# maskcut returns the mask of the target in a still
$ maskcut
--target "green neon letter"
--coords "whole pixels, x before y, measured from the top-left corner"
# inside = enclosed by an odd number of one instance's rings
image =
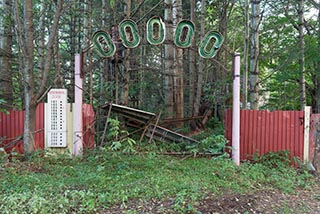
[[[128,48],[134,48],[138,46],[140,42],[140,38],[138,33],[138,29],[136,23],[132,20],[128,19],[124,19],[119,25],[119,34],[121,39],[124,46]]]
[[[163,43],[165,39],[165,25],[161,18],[159,17],[153,17],[149,19],[147,23],[147,41],[152,45],[158,45]]]
[[[111,39],[110,35],[106,32],[101,30],[94,33],[93,38],[93,42],[96,49],[101,57],[110,57],[114,55],[116,50],[116,46],[115,45]]]
[[[215,31],[209,31],[205,36],[201,42],[198,50],[201,57],[206,58],[212,58],[214,57],[221,46],[223,42],[223,38],[221,34],[219,32]]]
[[[186,48],[190,46],[191,44],[194,33],[194,25],[191,21],[187,20],[182,20],[177,24],[174,40],[175,45],[182,48]]]

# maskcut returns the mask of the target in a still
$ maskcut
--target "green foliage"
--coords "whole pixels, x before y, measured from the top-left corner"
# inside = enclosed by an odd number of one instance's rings
[[[107,136],[107,141],[111,143],[108,145],[108,149],[115,152],[115,151],[119,151],[127,153],[131,153],[136,151],[135,150],[136,141],[128,136],[129,135],[128,131],[121,129],[119,120],[108,118],[109,128]]]
[[[0,106],[3,104],[7,103],[6,102],[4,99],[0,97]],[[5,109],[0,107],[0,112],[7,113],[9,112]],[[1,96],[1,92],[0,94]]]
[[[191,145],[187,146],[187,150],[193,152],[195,155],[200,152],[201,153],[211,154],[216,155],[227,155],[224,150],[225,150],[228,140],[222,135],[213,135],[204,139],[198,144]]]
[[[289,151],[279,151],[277,152],[270,152],[261,156],[255,156],[253,159],[255,163],[254,166],[258,166],[262,171],[265,177],[264,182],[267,182],[273,186],[281,190],[286,193],[292,193],[297,186],[305,188],[310,185],[310,179],[313,177],[309,173],[307,168],[301,168],[300,172],[292,169],[293,160],[290,156]]]
[[[211,136],[201,141],[201,149],[205,152],[211,153],[214,154],[219,154],[223,153],[226,145],[228,141],[227,140],[223,135],[214,135],[216,136]]]
[[[265,154],[260,156],[258,155],[254,155],[253,160],[256,163],[260,163],[266,166],[267,167],[272,168],[276,167],[279,168],[288,167],[292,163],[292,159],[290,157],[290,152],[287,150],[283,151],[273,152],[269,152]]]
[[[212,129],[213,133],[213,134],[218,135],[223,135],[225,131],[223,122],[217,118],[213,117],[211,117],[208,121],[206,125],[207,128]]]
[[[110,7],[113,8],[114,8],[115,0],[110,0]]]
[[[274,167],[269,164],[255,163],[243,163],[239,168],[229,159],[217,159],[197,158],[181,159],[159,156],[152,154],[144,156],[126,156],[122,155],[112,156],[107,148],[103,148],[87,152],[81,159],[74,159],[50,156],[39,153],[34,154],[32,158],[24,162],[11,162],[1,169],[0,180],[0,208],[2,213],[109,213],[110,207],[120,203],[122,207],[131,202],[154,200],[163,201],[172,201],[171,212],[180,213],[197,213],[197,203],[209,194],[220,194],[225,191],[229,192],[245,193],[261,189],[276,188],[286,193],[294,191],[295,187],[306,188],[314,179],[305,172],[299,173],[292,167],[279,164]],[[164,213],[169,211],[163,209]]]
[[[8,159],[9,155],[6,153],[5,152],[3,148],[0,148],[0,169],[2,169],[5,165],[6,164],[8,163]]]

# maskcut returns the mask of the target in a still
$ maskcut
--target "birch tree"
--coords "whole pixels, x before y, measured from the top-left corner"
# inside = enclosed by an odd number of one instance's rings
[[[250,52],[250,96],[251,108],[257,110],[259,107],[259,53],[259,35],[260,15],[260,0],[251,0],[251,10],[250,27],[251,31],[250,36],[251,45]]]
[[[166,38],[167,42],[165,45],[165,54],[164,64],[165,62],[164,68],[165,72],[164,73],[164,86],[165,106],[165,112],[166,116],[170,118],[173,117],[173,64],[173,60],[174,54],[173,56],[174,51],[173,46],[173,16],[172,11],[173,7],[172,0],[165,0],[165,12],[164,17],[166,25]]]
[[[317,84],[315,85],[317,86],[316,91],[316,112],[319,113],[320,113],[320,59],[318,56],[318,59],[316,63],[316,80],[315,80]],[[318,32],[317,33],[317,50],[319,54],[320,52],[320,1],[318,2],[313,1],[313,5],[315,5],[318,10],[317,21]]]
[[[196,90],[195,106],[194,111],[194,116],[197,116],[199,113],[201,98],[202,94],[203,80],[203,76],[204,68],[203,70],[204,65],[203,58],[200,57],[199,59],[198,70],[198,76]],[[203,0],[201,2],[201,20],[200,35],[200,39],[202,39],[204,37],[205,33],[205,26],[206,8],[206,2],[207,1]]]
[[[128,105],[129,101],[129,93],[130,75],[130,49],[127,49],[125,52],[124,65],[124,83],[122,93],[122,104],[124,105]],[[127,18],[130,18],[131,14],[131,0],[127,0],[126,2],[125,9],[125,13]]]
[[[305,50],[304,31],[304,0],[299,0],[298,5],[298,15],[299,19],[298,21],[299,41],[299,60],[300,80],[300,109],[303,111],[306,105],[306,95],[305,76]]]
[[[32,0],[26,0],[23,5],[23,14],[21,14],[19,2],[18,0],[14,0],[14,18],[16,26],[18,41],[21,50],[24,63],[23,66],[23,77],[24,99],[25,108],[24,129],[23,143],[24,147],[24,152],[27,153],[32,152],[34,149],[33,135],[35,130],[36,108],[42,96],[47,90],[47,85],[48,83],[54,50],[53,45],[58,31],[58,27],[63,5],[63,0],[58,0],[55,5],[55,11],[49,36],[45,38],[46,42],[46,49],[44,55],[35,55],[36,52],[34,42],[35,44],[35,34],[36,30],[34,25],[35,19],[33,9],[34,5]],[[39,58],[39,62],[43,57],[44,67],[35,66],[36,58]],[[39,67],[39,76],[35,77],[35,68]],[[42,15],[46,16],[46,12]],[[38,89],[36,91],[36,84]]]
[[[174,63],[175,61],[174,68],[174,86],[175,106],[176,118],[184,118],[184,91],[183,70],[183,50],[180,48],[176,47],[175,50],[175,58]],[[174,21],[174,29],[176,29],[176,26],[178,22],[182,19],[182,1],[180,0],[175,0],[174,4],[173,5],[174,17],[173,15]],[[177,123],[178,127],[182,127],[184,123]]]
[[[245,0],[244,11],[245,20],[244,31],[244,44],[243,63],[243,108],[247,109],[248,97],[248,71],[249,65],[248,67],[249,49],[249,37],[250,39],[249,20],[250,16],[249,9],[249,0]]]
[[[194,110],[195,90],[195,74],[196,68],[195,63],[196,55],[194,51],[193,50],[189,50],[189,115],[192,116],[193,116]],[[196,4],[195,0],[190,0],[190,19],[194,24],[195,20],[195,14]],[[191,47],[195,48],[196,44],[196,40],[194,38],[192,41]]]

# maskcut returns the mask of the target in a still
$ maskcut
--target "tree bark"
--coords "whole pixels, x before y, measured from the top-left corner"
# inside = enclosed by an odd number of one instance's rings
[[[245,8],[244,12],[245,17],[244,36],[244,51],[243,56],[244,54],[243,61],[243,100],[242,104],[244,109],[247,109],[248,97],[248,71],[249,65],[248,67],[249,51],[249,37],[250,39],[249,22],[249,0],[245,0]]]
[[[250,24],[251,32],[250,37],[251,41],[250,58],[250,95],[251,109],[253,109],[257,110],[259,107],[259,66],[258,68],[259,60],[259,36],[260,14],[260,0],[251,0],[251,19]]]
[[[195,92],[195,78],[196,78],[195,74],[196,66],[195,62],[196,56],[195,52],[193,50],[189,50],[189,115],[192,116],[193,116],[194,112],[194,108]],[[196,4],[195,0],[190,0],[190,20],[194,23],[196,19],[195,18],[195,14]],[[196,47],[196,41],[194,38],[191,45],[192,49]]]
[[[35,113],[38,100],[43,94],[46,91],[52,62],[53,52],[53,47],[58,29],[58,25],[62,9],[63,0],[58,0],[54,17],[53,23],[46,47],[46,53],[42,56],[45,58],[43,70],[39,70],[41,79],[34,79],[34,62],[35,58],[34,53],[35,53],[34,42],[34,31],[33,4],[32,0],[26,0],[23,6],[24,10],[23,20],[20,19],[19,6],[18,0],[14,0],[14,4],[15,22],[17,26],[17,32],[19,44],[21,48],[24,62],[23,75],[24,80],[23,82],[25,107],[24,128],[24,135],[23,139],[24,147],[23,149],[24,153],[29,153],[35,150],[33,136],[35,129],[36,114]],[[37,93],[35,93],[35,81],[39,82],[39,89]]]
[[[299,0],[298,14],[299,18],[298,24],[299,34],[299,60],[300,80],[300,110],[304,110],[304,109],[306,105],[306,95],[305,76],[305,50],[304,31],[304,0]]]
[[[183,50],[180,48],[176,47],[175,50],[175,58],[174,63],[175,61],[174,69],[174,73],[175,75],[174,80],[175,88],[175,92],[174,97],[175,95],[175,105],[176,117],[177,119],[184,118],[184,91],[183,70]],[[177,24],[182,18],[182,1],[180,0],[176,0],[173,5],[174,10],[173,11],[174,15],[173,20],[174,18],[174,28],[175,30]],[[177,127],[183,127],[183,122],[179,123],[177,123]]]
[[[316,63],[316,112],[319,113],[320,113],[320,59],[318,56],[317,60],[318,59]],[[317,45],[318,53],[320,53],[320,1],[317,5],[318,12],[317,21],[318,28],[317,35]]]
[[[196,95],[194,112],[194,116],[198,116],[201,103],[202,90],[203,84],[203,60],[200,56],[199,60],[198,71],[198,77],[196,91]],[[201,20],[200,35],[200,39],[202,39],[204,37],[205,33],[205,24],[206,6],[206,2],[207,1],[203,0],[201,2]]]
[[[174,112],[173,107],[174,100],[173,93],[174,95],[173,88],[173,69],[174,63],[173,59],[174,57],[173,52],[174,54],[173,43],[173,16],[172,11],[173,7],[172,0],[165,0],[165,13],[164,17],[166,25],[166,38],[167,42],[165,45],[165,69],[164,83],[165,105],[165,113],[166,117],[171,118],[174,116]]]
[[[129,102],[129,92],[130,76],[130,72],[129,74],[130,68],[130,49],[127,49],[125,52],[124,65],[124,83],[122,93],[122,101],[121,101],[123,105],[128,106]],[[131,14],[131,0],[127,0],[126,3],[125,11],[127,19],[128,18],[130,18]]]

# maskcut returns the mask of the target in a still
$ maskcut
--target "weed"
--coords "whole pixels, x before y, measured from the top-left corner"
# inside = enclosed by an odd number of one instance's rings
[[[109,128],[107,136],[107,141],[111,143],[106,147],[111,151],[116,152],[114,151],[119,151],[127,153],[131,153],[135,152],[135,148],[136,142],[135,140],[129,137],[129,132],[120,128],[120,123],[117,119],[108,118]]]
[[[260,163],[268,167],[269,168],[280,168],[278,169],[289,167],[292,162],[292,160],[290,156],[290,152],[287,150],[283,151],[273,152],[269,152],[265,154],[260,156],[256,154],[254,155],[253,160],[256,163]]]

